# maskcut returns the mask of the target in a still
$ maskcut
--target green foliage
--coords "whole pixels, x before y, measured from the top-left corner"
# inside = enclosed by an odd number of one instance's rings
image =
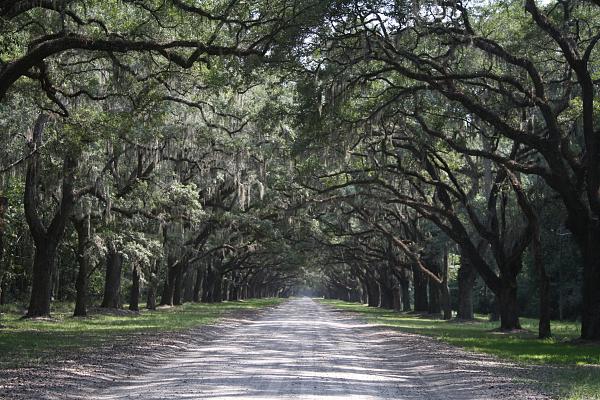
[[[575,73],[558,44],[516,0],[438,5],[432,1],[289,1],[281,0],[184,2],[196,10],[180,9],[174,1],[82,1],[58,2],[64,10],[34,8],[14,17],[1,17],[0,58],[7,67],[64,35],[112,42],[101,50],[70,48],[40,59],[21,71],[0,104],[0,125],[1,193],[9,198],[5,238],[7,252],[0,268],[0,286],[7,301],[24,300],[30,290],[33,246],[22,206],[27,166],[39,158],[36,207],[42,225],[49,225],[59,210],[66,174],[63,167],[67,155],[77,159],[74,211],[65,221],[65,237],[58,248],[53,296],[56,301],[72,301],[78,268],[78,236],[72,227],[76,219],[86,221],[83,259],[89,262],[91,304],[102,292],[107,249],[112,244],[124,259],[122,295],[130,288],[132,267],[141,267],[143,295],[159,289],[175,269],[183,266],[186,283],[203,276],[237,289],[248,286],[286,295],[300,287],[346,298],[364,295],[368,283],[385,287],[416,279],[415,259],[441,267],[449,254],[451,267],[433,272],[456,292],[460,247],[476,250],[479,262],[501,283],[506,276],[504,260],[524,260],[517,267],[521,313],[530,317],[539,313],[539,277],[531,258],[531,229],[517,185],[539,216],[545,268],[551,280],[550,305],[553,316],[575,319],[582,315],[581,262],[572,236],[564,237],[569,205],[593,215],[589,201],[586,138],[583,133],[584,97]],[[377,314],[378,321],[438,337],[451,343],[521,361],[559,364],[598,363],[595,346],[590,353],[562,340],[577,336],[575,324],[554,323],[555,339],[539,343],[528,334],[498,335],[486,331],[493,326],[482,321],[466,326],[393,314]],[[91,346],[111,324],[128,333],[170,325],[189,326],[202,306],[188,306],[189,314],[146,313],[128,320],[104,316],[74,322],[57,309],[58,322],[18,322],[11,316],[1,337],[33,358],[33,331],[40,326],[45,345],[78,346],[77,331]],[[600,24],[600,11],[585,2],[537,2],[539,8],[580,53],[592,42]],[[494,286],[477,279],[475,305],[477,311],[494,311]],[[39,113],[50,115],[41,147],[30,154],[32,130]],[[598,48],[589,51],[589,78],[597,80],[600,62]],[[592,114],[597,124],[600,102],[596,93]],[[23,333],[23,345],[9,333]],[[524,324],[533,331],[535,321],[525,319]]]

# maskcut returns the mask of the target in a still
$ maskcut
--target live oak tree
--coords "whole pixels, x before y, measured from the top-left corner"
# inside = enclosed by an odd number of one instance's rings
[[[512,2],[502,5],[467,6],[460,2],[428,3],[365,3],[357,6],[351,2],[327,16],[317,37],[309,43],[318,52],[313,65],[309,66],[322,82],[316,93],[321,99],[319,109],[334,108],[336,100],[352,98],[352,88],[377,85],[380,96],[370,96],[370,102],[380,101],[373,109],[373,118],[398,104],[404,104],[404,120],[416,122],[433,138],[443,140],[446,146],[461,154],[485,158],[516,173],[538,176],[561,197],[569,216],[567,224],[577,238],[585,260],[583,293],[586,300],[582,337],[592,339],[598,336],[597,306],[598,269],[591,253],[596,246],[593,204],[596,190],[592,171],[597,160],[592,162],[594,127],[594,88],[598,83],[592,78],[598,38],[596,28],[598,7],[594,2],[573,2],[566,4],[548,4],[542,10],[532,1],[527,1],[523,15],[522,3]],[[490,146],[483,141],[469,140],[474,135],[484,136],[493,143],[501,140],[502,146]],[[429,124],[433,115],[438,120],[455,121],[440,127]],[[517,146],[524,155],[518,159],[510,156],[510,149]],[[585,23],[589,29],[578,29]]]
[[[457,142],[448,131],[439,136],[463,153],[484,156],[512,170],[541,177],[560,197],[568,213],[567,225],[580,246],[584,260],[584,313],[582,321],[582,337],[588,339],[598,338],[600,334],[598,286],[600,274],[597,264],[596,243],[598,238],[595,205],[598,188],[594,171],[598,169],[594,138],[597,134],[593,71],[596,44],[598,40],[597,29],[578,30],[579,22],[598,13],[597,3],[573,2],[560,7],[551,5],[542,10],[532,1],[525,1],[528,16],[515,18],[516,23],[530,24],[522,30],[522,41],[529,43],[544,42],[544,47],[514,46],[515,36],[508,37],[501,29],[495,36],[484,19],[480,21],[477,9],[469,10],[458,3],[430,12],[431,19],[415,15],[416,29],[405,30],[386,37],[383,27],[366,30],[366,40],[373,45],[372,57],[394,71],[435,91],[465,110],[471,117],[467,124],[477,121],[495,136],[505,138],[527,149],[532,156],[521,161],[515,161],[500,152],[473,147]],[[437,55],[422,56],[419,49],[404,46],[405,40],[413,43],[421,36],[433,39]],[[511,11],[521,3],[516,3],[506,10],[488,10],[498,21],[515,16]],[[556,51],[559,55],[549,66],[545,54]],[[482,61],[478,63],[463,62],[466,59]],[[427,39],[422,44],[431,46]]]
[[[109,1],[0,1],[0,254],[0,301],[26,301],[30,317],[49,315],[53,300],[75,300],[75,315],[84,316],[92,303],[117,309],[126,301],[134,312],[145,294],[148,308],[194,301],[216,302],[250,297],[315,293],[392,309],[430,313],[470,320],[475,312],[499,312],[501,329],[518,329],[520,315],[540,316],[539,337],[550,336],[550,316],[582,318],[582,339],[600,338],[599,202],[597,73],[600,11],[597,1],[468,3],[455,1],[341,1],[283,0],[258,2],[121,0]],[[566,258],[577,259],[583,268],[567,265]]]

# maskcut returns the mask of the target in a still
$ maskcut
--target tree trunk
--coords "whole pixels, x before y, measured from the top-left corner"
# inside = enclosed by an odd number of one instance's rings
[[[238,274],[236,270],[232,270],[230,275],[228,293],[228,300],[231,301],[237,301],[239,298],[239,279]]]
[[[413,277],[413,284],[414,292],[413,290],[414,300],[414,312],[429,312],[429,305],[427,293],[428,279],[421,271],[417,265],[412,265]]]
[[[361,289],[361,303],[366,304],[368,303],[368,291],[367,286],[364,280],[362,279],[360,279]]]
[[[6,293],[7,289],[6,280],[3,274],[1,277],[0,275],[0,305],[5,305],[6,303]]]
[[[167,305],[172,306],[174,303],[173,299],[174,295],[175,287],[175,283],[177,275],[177,266],[178,262],[174,256],[170,255],[167,260],[167,275],[165,278],[165,283],[163,287],[163,292],[161,296],[161,300],[160,305],[162,306]]]
[[[463,320],[474,320],[473,301],[473,289],[476,277],[476,272],[468,258],[461,253],[460,266],[458,270],[458,303],[457,318]]]
[[[56,251],[58,244],[55,242],[37,243],[34,255],[31,294],[27,315],[29,317],[50,316],[50,307],[52,287],[52,273],[55,260]]]
[[[151,310],[156,310],[156,296],[158,281],[158,275],[159,261],[155,260],[153,263],[152,271],[148,280],[146,309]]]
[[[90,241],[88,227],[87,226],[89,215],[80,219],[74,218],[73,222],[77,235],[77,249],[76,258],[79,266],[76,281],[76,294],[74,316],[87,316],[88,286],[89,260],[85,253]]]
[[[592,226],[587,233],[586,243],[583,247],[584,262],[582,304],[582,323],[581,338],[585,340],[600,340],[600,228],[597,221],[592,221]]]
[[[442,311],[442,316],[444,320],[450,320],[452,317],[452,311],[451,304],[450,293],[447,280],[447,274],[443,280],[441,284],[439,284],[441,309]]]
[[[408,277],[403,276],[403,279],[400,279],[399,284],[400,282],[400,289],[402,308],[403,311],[407,312],[411,311],[410,294],[410,287],[409,289],[410,283]]]
[[[183,280],[184,272],[187,267],[187,263],[181,262],[176,265],[175,278],[173,288],[173,299],[172,301],[173,305],[181,305],[182,303]]]
[[[429,296],[428,313],[438,315],[442,313],[441,294],[442,289],[440,284],[432,278],[428,276],[424,278],[428,280],[428,290]],[[430,271],[438,277],[441,277],[440,256],[437,254],[430,254],[423,259]]]
[[[500,321],[500,303],[501,303],[498,297],[498,295],[494,294],[494,298],[493,303],[491,306],[491,311],[489,317],[489,321],[492,322],[496,322]]]
[[[156,310],[156,286],[154,285],[149,285],[147,289],[147,297],[146,308],[149,310]]]
[[[221,299],[223,300],[227,300],[229,299],[229,295],[231,283],[231,281],[228,276],[225,276],[224,274],[223,279],[222,290]]]
[[[26,220],[30,230],[35,246],[32,279],[32,288],[27,317],[49,316],[52,290],[52,275],[54,271],[56,252],[76,202],[74,193],[75,173],[77,161],[70,153],[63,158],[63,167],[61,197],[59,204],[47,228],[45,227],[38,211],[39,202],[38,195],[38,188],[40,181],[40,161],[39,151],[28,158],[23,202]],[[38,117],[32,133],[34,138],[28,144],[30,152],[42,146],[43,131],[49,116],[42,114]]]
[[[533,227],[532,242],[532,246],[533,260],[539,283],[539,314],[538,335],[539,339],[543,339],[551,337],[551,325],[550,321],[551,317],[550,302],[550,282],[544,264],[539,224],[536,216],[529,220]]]
[[[377,307],[379,306],[380,296],[380,291],[379,286],[376,280],[371,278],[367,280],[368,300],[368,306],[371,307]]]
[[[440,284],[431,280],[430,280],[428,285],[429,293],[429,302],[428,313],[437,315],[442,313],[441,304],[441,299]]]
[[[445,247],[444,252],[442,270],[442,281],[439,285],[441,306],[444,320],[450,320],[452,317],[452,311],[451,304],[450,293],[448,285],[448,278],[449,280],[448,271],[449,267],[448,262],[448,249]]]
[[[3,272],[1,269],[3,266],[2,262],[4,254],[4,237],[5,225],[4,216],[8,208],[8,198],[4,197],[5,196],[0,196],[0,278],[3,276]]]
[[[193,268],[189,267],[184,275],[183,292],[183,302],[185,303],[192,302],[194,298],[194,293],[195,275],[197,271],[197,268]]]
[[[120,308],[121,304],[120,295],[121,275],[122,267],[122,257],[117,248],[115,243],[111,241],[108,245],[108,253],[106,257],[106,273],[103,300],[100,307],[109,308]]]
[[[361,300],[361,291],[357,285],[353,285],[355,286],[353,288],[349,290],[349,301],[352,302],[360,302]],[[294,290],[291,294],[293,296],[297,295],[296,294]]]
[[[391,272],[391,268],[393,268],[394,263],[393,259],[387,262],[383,267],[379,269],[379,280],[380,296],[379,307],[386,309],[394,309],[394,296],[393,287],[395,283]]]
[[[229,294],[229,301],[235,301],[239,300],[239,287],[233,284],[230,285]]]
[[[542,267],[542,272],[539,277],[540,292],[539,297],[540,295],[538,334],[539,340],[552,337],[551,328],[550,287],[550,281],[545,271],[545,267]]]
[[[397,286],[393,288],[393,302],[394,310],[398,312],[400,312],[402,307],[401,302],[401,295],[400,288],[401,287]]]
[[[129,306],[129,310],[134,311],[139,311],[140,283],[140,276],[138,268],[139,268],[137,264],[134,264],[132,270],[132,284],[130,292]]]
[[[222,302],[223,298],[223,276],[220,272],[216,271],[215,278],[213,286],[213,290],[211,300],[212,303],[215,303]]]
[[[385,309],[394,309],[394,292],[393,288],[388,285],[381,285],[380,283],[380,302],[379,307]]]
[[[500,329],[503,331],[508,331],[517,329],[521,329],[519,318],[519,312],[517,296],[517,283],[515,278],[504,277],[500,290],[496,297],[497,298],[500,317]]]
[[[216,279],[216,275],[212,265],[208,265],[207,268],[205,277],[203,281],[202,302],[209,303],[213,302],[213,293]]]
[[[386,309],[394,309],[394,288],[395,282],[391,270],[394,266],[395,260],[391,257],[388,256],[388,260],[386,264],[380,269],[379,279],[380,289],[380,307]]]
[[[193,292],[193,302],[198,302],[201,300],[202,292],[201,294],[203,284],[204,272],[202,268],[198,267],[196,270],[196,277]]]

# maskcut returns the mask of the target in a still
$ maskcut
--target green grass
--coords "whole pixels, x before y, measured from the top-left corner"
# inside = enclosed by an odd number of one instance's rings
[[[330,300],[322,300],[323,303],[343,310],[362,314],[372,323],[393,327],[402,331],[430,336],[447,343],[461,347],[471,351],[493,354],[502,358],[529,364],[546,365],[544,377],[540,377],[539,384],[557,389],[560,393],[562,399],[575,400],[600,400],[600,344],[577,344],[572,341],[580,335],[580,326],[572,322],[553,322],[552,327],[554,338],[546,340],[536,339],[537,319],[521,318],[522,325],[528,332],[506,334],[493,331],[499,325],[480,317],[474,322],[460,323],[429,318],[413,314],[401,313],[366,306],[362,304]]]
[[[0,322],[3,326],[0,330],[0,368],[31,367],[51,360],[60,355],[86,352],[100,345],[122,341],[132,334],[144,332],[179,331],[214,322],[227,312],[238,310],[250,310],[279,304],[282,299],[255,299],[236,302],[227,302],[211,304],[191,303],[180,306],[151,311],[143,310],[139,314],[123,315],[94,315],[83,318],[72,318],[72,305],[58,304],[53,308],[52,319],[40,320],[22,320],[14,307],[5,307]]]

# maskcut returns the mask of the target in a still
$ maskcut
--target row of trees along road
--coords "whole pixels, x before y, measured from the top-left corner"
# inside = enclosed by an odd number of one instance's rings
[[[134,311],[144,294],[147,306],[300,293],[306,286],[332,297],[364,301],[370,305],[437,314],[471,320],[476,310],[499,316],[501,330],[520,329],[519,316],[532,313],[540,317],[539,337],[551,336],[550,318],[581,318],[583,339],[600,339],[600,110],[598,106],[600,5],[596,0],[467,2],[453,1],[305,1],[213,2],[129,0],[111,1],[0,1],[2,50],[0,75],[1,129],[0,276],[1,302],[27,300],[29,317],[50,315],[52,299],[75,301],[75,315],[84,315],[93,300],[105,307],[120,307],[124,297]]]
[[[2,103],[2,165],[3,215],[2,298],[19,297],[29,291],[27,317],[50,315],[52,299],[75,299],[75,315],[85,315],[91,295],[98,297],[102,307],[114,308],[122,306],[123,277],[127,278],[129,308],[138,309],[141,290],[145,292],[148,309],[156,307],[158,294],[161,304],[180,304],[184,301],[213,301],[285,294],[295,275],[293,263],[282,263],[282,255],[275,250],[283,246],[287,227],[280,215],[286,201],[277,194],[276,184],[288,170],[277,166],[287,157],[287,150],[276,133],[277,123],[261,116],[273,101],[285,104],[284,90],[265,92],[266,88],[277,84],[273,77],[262,77],[257,62],[278,43],[307,5],[256,1],[253,5],[218,2],[207,8],[182,1],[162,2],[127,1],[105,2],[71,1],[1,1],[2,41],[0,92]]]

